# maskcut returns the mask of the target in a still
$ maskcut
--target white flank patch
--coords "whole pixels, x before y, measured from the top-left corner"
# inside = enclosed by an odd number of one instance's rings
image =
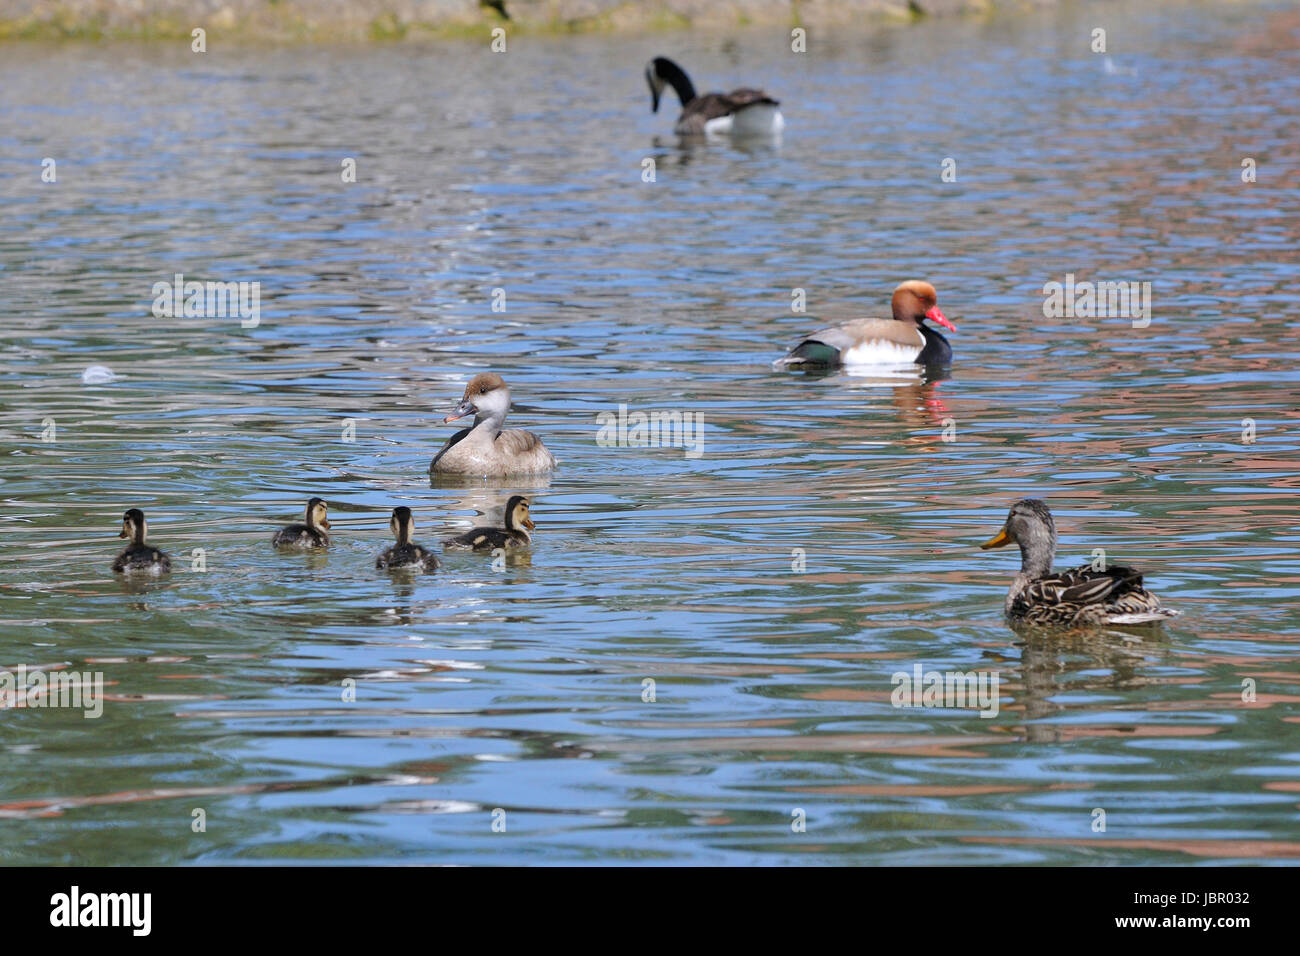
[[[724,116],[711,119],[706,121],[705,130],[706,134],[727,134],[731,133],[733,125],[733,115],[729,114]]]
[[[883,340],[874,340],[857,345],[841,353],[841,360],[844,365],[865,366],[884,366],[914,364],[924,346],[901,345]]]
[[[742,136],[769,136],[780,132],[784,127],[784,120],[779,108],[771,104],[756,104],[739,110],[739,112],[707,121],[705,125],[705,133],[710,134],[730,134]]]
[[[1159,622],[1179,615],[1177,611],[1162,608],[1154,612],[1109,615],[1105,621],[1110,624],[1123,625],[1133,625]]]

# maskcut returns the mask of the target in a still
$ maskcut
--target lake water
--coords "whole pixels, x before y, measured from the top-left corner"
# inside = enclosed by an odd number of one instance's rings
[[[814,36],[801,56],[783,31],[512,38],[506,55],[478,43],[299,49],[0,46],[0,355],[0,666],[103,673],[104,713],[12,707],[0,714],[0,864],[273,862],[861,864],[1294,862],[1300,855],[1300,280],[1295,104],[1300,97],[1300,13],[1283,3],[1102,7]],[[1061,530],[1060,563],[1086,563],[1095,549],[1145,571],[1149,586],[1184,615],[1154,635],[1019,636],[1002,621],[1002,600],[1019,556],[978,550],[1022,494],[1047,498]],[[896,282],[928,278],[958,330],[950,378],[777,374],[768,363],[826,321],[884,311]],[[511,424],[538,431],[563,462],[550,482],[431,484],[426,470],[469,375],[501,371],[515,392]],[[788,126],[782,144],[680,144],[671,134],[677,101],[651,116],[642,65],[657,52],[679,59],[703,90],[760,83],[782,99]],[[450,554],[437,574],[409,579],[375,571],[392,506],[411,505],[426,544],[498,510],[511,491],[534,493],[535,545],[500,567],[488,555]],[[1044,283],[1080,279],[1152,282],[1150,326],[1119,318],[1043,318]],[[261,320],[152,317],[153,283],[187,279],[261,282]],[[998,673],[999,711],[892,707],[892,674],[922,670]],[[700,450],[599,446],[598,415],[620,408],[703,415]],[[136,506],[178,567],[166,581],[128,587],[110,573],[123,509]],[[268,540],[314,494],[329,501],[336,540],[326,556],[277,555]],[[1096,25],[1107,28],[1109,59],[1088,49]],[[111,367],[114,383],[82,384],[93,364]],[[57,182],[41,183],[42,158],[56,160]]]

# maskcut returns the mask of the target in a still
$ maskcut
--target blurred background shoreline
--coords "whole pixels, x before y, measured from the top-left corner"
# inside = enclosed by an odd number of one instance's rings
[[[279,43],[384,42],[479,35],[501,25],[516,33],[636,32],[774,26],[838,29],[914,21],[928,17],[981,16],[1028,11],[1058,5],[1059,0],[632,0],[366,0],[0,0],[0,40],[167,40],[190,37],[194,28],[204,28],[208,41],[223,37]]]

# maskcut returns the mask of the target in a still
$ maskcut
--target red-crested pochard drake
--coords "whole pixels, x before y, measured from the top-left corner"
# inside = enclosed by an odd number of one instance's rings
[[[718,134],[749,135],[772,135],[780,132],[785,124],[779,109],[779,102],[761,90],[743,88],[727,93],[708,93],[698,96],[693,84],[683,69],[667,57],[656,57],[647,65],[646,76],[652,95],[652,111],[657,113],[664,85],[671,85],[681,101],[682,110],[674,130],[678,135]]]
[[[946,365],[951,361],[951,349],[945,337],[924,323],[927,318],[952,331],[957,331],[937,306],[937,294],[930,282],[910,280],[899,284],[892,296],[892,319],[868,318],[821,330],[809,336],[786,356],[773,362],[775,368],[842,365],[883,366],[903,364]]]
[[[510,406],[510,390],[500,375],[491,372],[477,374],[469,382],[459,405],[443,419],[445,424],[473,413],[475,424],[454,434],[431,461],[430,474],[439,474],[492,477],[549,473],[556,467],[556,460],[537,435],[528,431],[502,428]]]

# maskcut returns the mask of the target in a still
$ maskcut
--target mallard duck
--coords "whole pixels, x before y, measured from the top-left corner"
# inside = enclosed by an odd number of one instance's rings
[[[119,538],[129,538],[132,542],[116,558],[112,566],[113,571],[119,573],[148,573],[159,574],[169,572],[171,568],[171,561],[166,554],[146,543],[147,523],[144,514],[140,509],[133,508],[124,512],[122,529],[119,534]]]
[[[897,286],[891,298],[892,319],[866,318],[813,333],[787,355],[773,363],[774,367],[876,366],[906,364],[940,366],[949,364],[952,356],[951,347],[943,335],[925,324],[927,318],[952,331],[957,330],[938,307],[936,290],[931,283],[919,280],[908,280]]]
[[[1005,613],[1011,620],[1034,625],[1133,625],[1154,623],[1177,615],[1177,611],[1162,607],[1158,598],[1142,587],[1142,576],[1132,568],[1106,567],[1103,571],[1089,566],[1053,573],[1052,566],[1058,538],[1048,506],[1040,499],[1020,499],[1013,504],[1003,529],[990,540],[981,545],[982,549],[1000,548],[1014,542],[1020,546],[1023,567],[1014,580],[1005,601]]]
[[[674,130],[678,135],[716,134],[751,135],[772,135],[780,133],[784,126],[784,120],[779,109],[779,102],[761,90],[745,88],[737,89],[729,93],[709,93],[697,95],[694,85],[681,67],[667,57],[656,57],[647,65],[645,73],[652,95],[652,112],[657,113],[664,85],[672,85],[683,107]]]
[[[308,548],[327,548],[330,540],[326,530],[331,527],[327,517],[328,509],[327,503],[319,497],[312,497],[307,503],[304,516],[304,523],[296,523],[288,525],[276,532],[272,540],[273,545],[279,547]]]
[[[479,373],[470,380],[459,405],[443,419],[445,424],[471,414],[475,416],[473,426],[459,431],[451,437],[430,463],[430,473],[497,477],[511,475],[548,473],[556,467],[556,460],[537,435],[528,431],[502,428],[511,403],[510,390],[500,375],[493,373]]]
[[[478,527],[459,535],[444,540],[444,548],[466,548],[478,551],[492,551],[498,548],[513,548],[528,545],[531,540],[530,531],[536,527],[529,514],[530,504],[524,496],[515,495],[508,500],[504,514],[504,528]]]
[[[376,560],[376,569],[415,568],[431,571],[439,568],[439,561],[433,553],[411,540],[414,526],[411,508],[400,506],[393,510],[390,522],[390,527],[396,539],[396,544],[385,550]]]

